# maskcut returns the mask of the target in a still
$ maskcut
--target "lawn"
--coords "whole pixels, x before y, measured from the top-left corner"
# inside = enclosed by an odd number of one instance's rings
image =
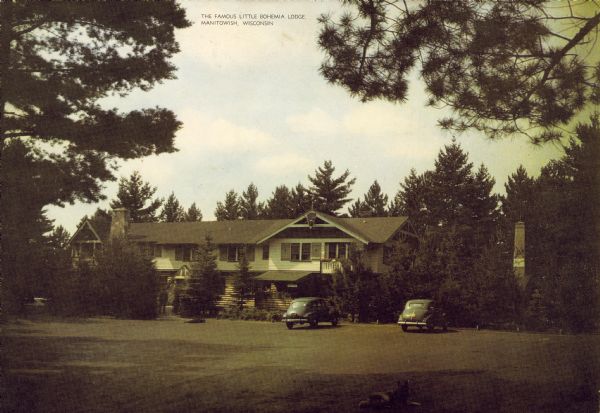
[[[397,380],[410,380],[411,396],[420,406],[404,407],[404,412],[598,412],[598,391],[600,387],[600,335],[553,335],[490,331],[452,330],[446,333],[403,333],[396,325],[364,325],[344,324],[336,328],[324,325],[316,329],[299,327],[289,331],[280,323],[216,320],[194,325],[176,317],[152,321],[136,321],[99,318],[80,320],[19,320],[2,325],[2,411],[29,412],[315,412],[366,411],[356,406],[372,392],[393,389]]]

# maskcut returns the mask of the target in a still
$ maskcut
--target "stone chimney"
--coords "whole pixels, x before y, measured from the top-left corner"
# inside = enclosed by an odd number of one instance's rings
[[[518,282],[521,288],[524,289],[527,284],[527,279],[525,269],[525,224],[521,221],[515,223],[514,247],[513,260],[513,269]]]
[[[128,229],[129,223],[129,211],[125,208],[117,208],[112,211],[112,215],[110,231],[110,240],[118,238],[125,238]]]

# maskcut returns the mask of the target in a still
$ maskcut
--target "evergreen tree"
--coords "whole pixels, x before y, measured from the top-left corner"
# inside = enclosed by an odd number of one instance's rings
[[[223,278],[217,270],[215,248],[210,236],[206,236],[204,243],[198,246],[195,255],[196,259],[192,271],[188,286],[182,297],[183,312],[188,315],[203,316],[211,313],[215,311],[217,302],[222,294],[224,286],[224,282]]]
[[[598,90],[600,79],[594,54],[600,21],[597,4],[569,2],[568,7],[556,7],[552,0],[522,0],[506,1],[476,0],[430,1],[411,2],[396,0],[359,0],[348,2],[348,9],[337,21],[330,15],[323,15],[320,20],[322,27],[318,44],[327,55],[319,71],[329,82],[342,86],[363,101],[386,99],[393,102],[403,102],[407,99],[409,75],[415,67],[419,69],[421,79],[425,82],[429,105],[449,107],[456,116],[439,122],[442,127],[458,131],[473,129],[482,131],[491,138],[520,134],[535,142],[558,141],[562,130],[589,102],[596,104],[600,101]]]
[[[175,196],[173,191],[167,199],[164,204],[159,216],[160,221],[167,222],[180,222],[185,220],[185,212],[183,208]]]
[[[125,3],[114,4],[95,2],[69,4],[60,2],[28,4],[12,1],[0,2],[0,144],[2,196],[0,206],[2,210],[2,275],[10,285],[24,279],[20,255],[33,259],[36,249],[28,239],[39,239],[48,227],[39,223],[46,205],[61,205],[77,201],[96,202],[102,199],[102,182],[114,179],[111,165],[116,158],[128,159],[174,151],[174,136],[180,125],[172,111],[162,108],[144,109],[125,112],[104,108],[98,102],[107,96],[118,95],[124,96],[134,89],[150,90],[155,83],[172,78],[175,68],[169,60],[179,51],[174,34],[175,29],[189,26],[185,13],[173,0],[153,4]],[[47,149],[50,144],[59,144],[61,151]],[[26,295],[27,286],[15,287]],[[21,212],[16,215],[14,205],[20,205]],[[12,231],[12,225],[19,229],[20,233]],[[14,177],[16,172],[20,175],[17,183]],[[29,274],[36,274],[35,270],[28,268]],[[23,284],[33,285],[30,280]]]
[[[244,305],[252,295],[252,281],[249,262],[246,248],[244,248],[241,253],[237,265],[237,270],[234,276],[233,280],[234,292],[239,310],[243,309]]]
[[[291,194],[289,189],[284,185],[276,187],[271,198],[266,202],[266,214],[269,219],[278,219],[293,218],[295,211],[292,210],[291,205]]]
[[[226,196],[224,202],[217,202],[217,207],[215,211],[215,216],[217,221],[230,220],[236,220],[241,218],[240,205],[239,199],[237,194],[233,189],[226,193]]]
[[[367,216],[368,211],[365,204],[359,199],[358,199],[353,203],[352,203],[348,210],[349,215],[352,217],[362,217]]]
[[[195,201],[188,209],[185,214],[184,219],[184,221],[191,222],[197,222],[201,221],[203,217],[201,212],[199,208],[197,207]]]
[[[371,217],[380,217],[387,216],[387,212],[388,196],[382,193],[379,183],[375,180],[370,187],[368,191],[364,196],[363,209],[363,214],[360,216]]]
[[[314,177],[309,176],[308,178],[312,185],[309,190],[314,200],[314,209],[329,214],[336,215],[336,212],[351,200],[348,196],[356,180],[355,178],[349,179],[350,172],[347,170],[337,178],[333,176],[335,169],[331,161],[325,161],[323,166],[316,169]]]
[[[518,221],[529,222],[531,216],[534,211],[535,183],[535,179],[529,177],[524,167],[520,165],[515,172],[509,176],[505,185],[506,196],[502,200],[502,211],[507,221],[513,224]]]
[[[55,249],[63,249],[67,247],[71,236],[67,230],[61,225],[53,228],[51,234],[47,237],[48,241],[48,247]]]
[[[291,189],[290,194],[290,217],[297,217],[307,212],[312,209],[311,200],[311,195],[304,186],[298,183],[295,187]]]
[[[129,211],[131,222],[154,222],[157,220],[156,213],[163,203],[162,199],[152,199],[157,189],[156,187],[152,187],[148,182],[144,182],[138,171],[134,171],[129,179],[122,177],[119,182],[119,186],[116,199],[110,202],[111,209],[120,208],[125,208]]]
[[[469,192],[474,189],[473,184],[472,164],[468,160],[468,156],[454,139],[450,145],[445,145],[444,149],[440,151],[435,162],[435,167],[430,176],[431,185],[427,195],[427,210],[429,211],[427,224],[431,226],[446,226],[454,224],[466,224],[471,211],[468,208],[468,200],[473,194]]]
[[[428,171],[423,174],[417,175],[416,171],[413,167],[408,175],[400,185],[400,188],[390,206],[389,213],[392,216],[408,216],[413,226],[418,234],[423,234],[427,225],[430,221],[430,212],[428,208],[428,192],[431,186],[431,171]]]
[[[262,204],[257,203],[258,193],[257,187],[251,182],[246,191],[243,192],[239,200],[240,210],[240,214],[242,219],[251,220],[258,219],[262,210],[264,208]]]

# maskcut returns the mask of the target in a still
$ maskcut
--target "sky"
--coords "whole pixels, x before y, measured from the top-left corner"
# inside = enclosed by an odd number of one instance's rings
[[[172,109],[183,124],[174,141],[179,152],[119,162],[116,176],[127,176],[137,169],[145,180],[157,188],[156,196],[166,198],[172,191],[186,209],[194,202],[201,210],[205,220],[213,220],[217,201],[222,201],[230,188],[241,194],[252,181],[258,188],[260,200],[267,200],[277,185],[295,186],[298,182],[308,186],[308,177],[326,160],[332,160],[337,176],[347,169],[356,180],[351,197],[362,197],[375,179],[392,199],[412,167],[421,172],[432,169],[439,150],[452,141],[453,135],[438,128],[435,122],[449,113],[424,106],[426,99],[423,85],[416,75],[412,77],[407,103],[398,104],[382,101],[362,103],[340,87],[328,84],[317,71],[324,56],[316,44],[320,27],[316,19],[323,13],[339,13],[341,6],[336,0],[222,1],[181,1],[193,26],[175,32],[182,51],[174,57],[177,79],[165,81],[147,92],[136,91],[125,97],[111,97],[102,102],[106,106],[127,110],[159,106]],[[521,163],[534,177],[550,159],[561,157],[562,151],[557,145],[535,147],[520,136],[499,141],[490,141],[477,132],[455,136],[476,167],[483,162],[496,181],[495,191],[501,193],[507,178]],[[103,192],[107,199],[97,204],[80,203],[47,209],[47,216],[73,233],[82,216],[93,214],[97,207],[108,208],[109,201],[115,198],[118,186],[117,181],[106,183]],[[273,25],[247,26],[242,24],[244,14],[284,15],[262,20]],[[236,25],[219,25],[214,22],[225,20]],[[233,15],[237,18],[224,19],[222,15]]]

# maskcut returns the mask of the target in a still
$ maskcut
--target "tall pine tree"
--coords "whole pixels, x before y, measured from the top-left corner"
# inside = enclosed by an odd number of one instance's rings
[[[258,191],[256,186],[252,183],[250,183],[246,191],[243,192],[239,200],[240,210],[241,219],[252,220],[259,218],[264,207],[262,204],[257,202],[258,196]]]
[[[196,222],[201,221],[203,217],[201,212],[199,208],[197,207],[195,202],[191,204],[191,205],[186,212],[184,217],[184,221],[191,222]]]
[[[215,211],[215,216],[217,221],[232,220],[236,220],[241,218],[240,203],[239,198],[237,193],[233,189],[226,193],[226,196],[224,202],[217,202],[217,207]]]
[[[111,208],[126,208],[129,212],[131,222],[153,222],[157,221],[157,212],[163,203],[161,199],[152,199],[157,189],[156,187],[152,187],[149,183],[144,181],[138,171],[134,171],[129,178],[122,177],[119,182],[119,186],[117,196],[110,204]]]
[[[185,212],[183,208],[175,196],[173,191],[164,203],[161,211],[159,217],[160,221],[167,222],[177,222],[184,221],[185,217]]]
[[[334,177],[335,168],[331,161],[324,161],[323,166],[316,169],[314,177],[309,176],[308,178],[312,185],[309,190],[313,198],[314,205],[314,209],[328,214],[335,215],[346,204],[352,200],[348,196],[356,180],[355,178],[349,179],[350,172],[347,170],[338,177]]]
[[[291,194],[289,188],[284,185],[276,187],[271,198],[267,200],[266,207],[266,214],[269,219],[281,219],[294,217],[295,211],[292,210],[291,205]]]

